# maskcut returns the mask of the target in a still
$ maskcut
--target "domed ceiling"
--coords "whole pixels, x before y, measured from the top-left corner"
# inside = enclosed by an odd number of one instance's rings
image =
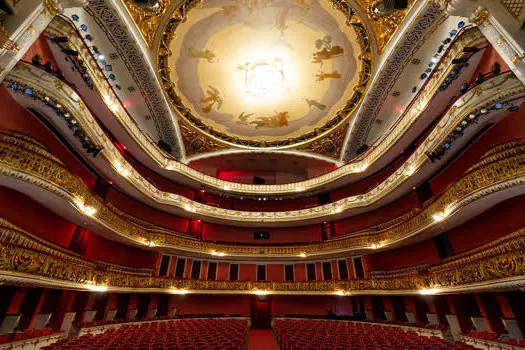
[[[336,7],[331,1],[291,0],[205,0],[197,7],[183,5],[174,11],[165,29],[159,53],[159,65],[166,92],[173,105],[187,121],[203,132],[219,140],[253,147],[288,146],[308,141],[325,134],[343,123],[352,113],[363,97],[370,78],[371,58],[368,35],[360,19],[346,3]]]

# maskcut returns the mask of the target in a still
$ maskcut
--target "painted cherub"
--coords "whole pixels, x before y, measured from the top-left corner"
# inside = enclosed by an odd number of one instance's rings
[[[207,97],[200,99],[200,102],[207,105],[201,108],[204,113],[210,113],[214,105],[217,104],[217,108],[215,109],[219,110],[221,106],[223,101],[218,90],[212,86],[208,86],[209,89],[206,91]]]

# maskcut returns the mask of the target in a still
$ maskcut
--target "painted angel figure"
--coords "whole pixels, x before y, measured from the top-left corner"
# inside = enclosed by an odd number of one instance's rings
[[[217,110],[219,110],[222,105],[223,100],[220,96],[219,90],[213,87],[208,85],[208,89],[206,92],[207,97],[201,99],[200,102],[207,105],[201,108],[204,113],[210,113],[215,104],[217,104],[216,109]]]

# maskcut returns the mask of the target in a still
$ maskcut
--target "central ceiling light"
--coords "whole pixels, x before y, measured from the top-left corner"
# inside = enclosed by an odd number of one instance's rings
[[[285,85],[285,76],[283,67],[281,62],[278,58],[270,61],[260,61],[256,63],[247,65],[245,76],[245,88],[248,95],[255,97],[264,97],[264,98],[277,96]]]

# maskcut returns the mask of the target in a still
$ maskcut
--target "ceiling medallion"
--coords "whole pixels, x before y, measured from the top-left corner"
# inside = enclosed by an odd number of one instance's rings
[[[158,51],[158,70],[164,90],[173,107],[192,126],[209,137],[232,144],[250,147],[292,147],[323,137],[342,125],[361,102],[371,80],[372,56],[369,36],[361,19],[345,1],[313,0],[233,0],[226,2],[219,0],[190,1],[183,3],[172,13],[164,29]]]

